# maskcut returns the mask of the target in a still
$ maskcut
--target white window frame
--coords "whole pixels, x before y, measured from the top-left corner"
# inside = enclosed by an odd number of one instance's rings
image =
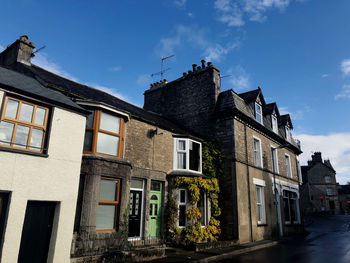
[[[174,138],[174,143],[173,166],[173,170],[188,171],[190,171],[196,173],[202,173],[202,144],[199,142],[191,139],[185,138]],[[194,142],[199,144],[200,146],[200,150],[199,148],[200,153],[199,170],[200,171],[192,170],[190,168],[190,142]],[[186,169],[182,169],[177,167],[178,163],[178,159],[177,154],[178,152],[182,152],[186,153]],[[185,141],[185,150],[182,150],[178,149],[178,142],[180,141]]]
[[[262,152],[261,139],[257,137],[253,136],[253,157],[254,165],[261,168],[263,167]],[[255,141],[258,141],[259,143],[259,162],[261,163],[257,163],[257,161],[255,157],[256,156],[255,154],[256,150],[254,144],[255,146]]]
[[[272,128],[275,133],[278,134],[278,124],[277,117],[275,115],[271,115]]]
[[[266,224],[266,217],[265,204],[265,200],[264,195],[265,197],[264,191],[265,187],[261,185],[256,184],[256,194],[258,194],[258,190],[259,188],[260,198],[261,202],[259,204],[257,198],[256,198],[257,216],[257,222],[259,225],[264,224]],[[258,211],[259,209],[259,205],[261,208],[261,218],[259,221],[259,215]]]
[[[257,121],[262,124],[263,124],[263,117],[262,110],[262,106],[256,102],[255,105],[255,115],[256,121]],[[257,108],[261,109],[260,110],[260,113],[258,113]],[[259,114],[260,118],[260,122],[257,117]]]
[[[204,216],[204,225],[202,225],[201,224],[202,228],[209,224],[208,215],[208,203],[207,192],[205,191],[203,192],[204,210],[204,214],[202,214],[202,219]],[[198,207],[198,202],[197,204],[197,209]]]
[[[285,128],[286,135],[286,139],[289,143],[291,140],[291,134],[290,129],[288,125],[286,125]]]
[[[286,173],[286,177],[288,178],[292,178],[292,171],[291,160],[290,155],[286,154],[285,155],[284,161],[285,163]],[[287,166],[286,158],[288,158],[288,164]]]
[[[327,196],[333,196],[334,195],[334,191],[333,188],[328,187],[326,190],[327,194]]]
[[[183,188],[179,188],[178,191],[178,215],[177,226],[180,228],[185,228],[187,224],[187,219],[185,215],[185,226],[180,226],[179,223],[180,219],[179,221],[180,213],[180,206],[183,205],[184,205],[186,209],[185,210],[186,213],[187,209],[188,197],[188,193],[187,189]],[[185,202],[181,202],[181,191],[184,191],[185,193]]]
[[[272,172],[273,170],[273,166],[275,166],[275,170],[274,172],[275,174],[279,174],[278,156],[277,147],[270,145],[271,156]],[[275,161],[276,161],[274,164],[274,155],[275,157]],[[273,154],[274,152],[275,154],[275,155]]]

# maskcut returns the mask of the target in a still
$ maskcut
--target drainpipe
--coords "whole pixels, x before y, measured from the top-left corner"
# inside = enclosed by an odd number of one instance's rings
[[[274,189],[274,201],[276,213],[276,219],[277,235],[277,239],[279,239],[281,235],[280,230],[280,219],[278,215],[278,197],[276,181],[276,170],[274,162],[272,165],[273,167],[273,171]],[[274,155],[275,153],[277,157],[277,152],[277,148],[275,148],[275,150],[276,152],[273,152]],[[275,156],[272,156],[274,161],[275,157],[274,159]],[[276,162],[277,160],[277,158],[276,157]]]
[[[251,206],[250,186],[250,176],[249,172],[248,157],[248,153],[247,136],[247,129],[245,124],[244,124],[245,142],[246,160],[247,174],[247,178],[248,196],[248,207],[249,211],[250,235],[250,241],[253,242],[252,223]]]

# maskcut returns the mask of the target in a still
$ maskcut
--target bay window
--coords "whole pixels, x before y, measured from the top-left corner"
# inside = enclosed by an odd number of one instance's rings
[[[86,123],[86,130],[84,144],[84,153],[89,153],[98,154],[117,157],[122,157],[123,149],[122,145],[123,139],[124,120],[121,118],[99,110],[95,111],[91,111],[91,113],[88,117]]]
[[[0,125],[0,146],[33,152],[43,153],[44,149],[44,144],[45,136],[47,132],[48,108],[44,107],[22,100],[10,97],[6,97],[4,103]]]
[[[194,141],[190,139],[175,138],[174,153],[174,170],[187,170],[191,171],[200,172],[202,171],[202,156],[201,143]]]

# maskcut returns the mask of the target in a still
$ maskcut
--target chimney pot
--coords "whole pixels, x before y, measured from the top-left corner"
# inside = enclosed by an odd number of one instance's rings
[[[213,64],[210,62],[208,62],[207,65],[209,67]]]
[[[197,70],[200,70],[202,68],[199,66],[197,66]]]
[[[205,68],[205,60],[203,58],[201,61],[202,68]]]
[[[196,64],[192,64],[192,68],[194,73],[196,71],[196,67],[197,65]]]
[[[183,77],[184,77],[188,74],[186,72],[183,72]]]
[[[189,75],[193,72],[191,70],[188,70],[188,75]]]

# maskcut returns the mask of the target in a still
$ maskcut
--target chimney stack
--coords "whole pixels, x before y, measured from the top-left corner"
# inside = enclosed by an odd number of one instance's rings
[[[31,65],[31,59],[33,50],[35,47],[33,43],[28,40],[28,36],[24,35],[17,40],[6,48],[3,52],[0,53],[0,64],[4,66],[10,66],[16,63],[16,62],[20,62],[27,65]]]

